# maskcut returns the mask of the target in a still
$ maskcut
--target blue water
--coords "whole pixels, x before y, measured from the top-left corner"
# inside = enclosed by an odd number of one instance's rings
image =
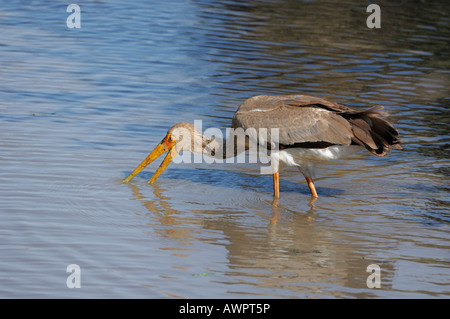
[[[432,4],[411,2],[383,3],[381,29],[366,28],[366,4],[346,1],[337,5],[321,1],[138,1],[81,2],[81,29],[67,28],[67,3],[42,1],[9,1],[0,4],[0,298],[245,298],[264,297],[287,298],[446,298],[450,295],[449,136],[450,66],[449,61],[450,23],[448,2],[435,0]],[[159,163],[153,164],[127,184],[121,182],[164,136],[168,128],[181,121],[203,120],[203,127],[229,128],[234,111],[247,97],[260,94],[313,94],[358,108],[382,104],[401,133],[404,149],[380,160],[363,152],[343,161],[318,166],[316,184],[320,198],[312,203],[302,176],[292,168],[281,173],[281,199],[277,206],[272,204],[272,179],[259,174],[258,164],[171,164],[154,185],[146,184]],[[367,288],[369,264],[378,264],[381,270],[381,288]],[[66,287],[69,264],[79,264],[81,288]]]

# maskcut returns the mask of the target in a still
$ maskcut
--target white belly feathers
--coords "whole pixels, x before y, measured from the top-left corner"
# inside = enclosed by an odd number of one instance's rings
[[[336,160],[358,151],[362,148],[359,146],[345,146],[336,145],[320,149],[298,148],[290,148],[281,150],[278,152],[272,152],[270,156],[274,167],[274,173],[285,166],[297,166],[305,176],[312,176],[314,173],[315,162],[332,160]]]

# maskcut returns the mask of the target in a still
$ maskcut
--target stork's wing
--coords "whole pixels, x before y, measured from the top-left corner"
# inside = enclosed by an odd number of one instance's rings
[[[332,145],[347,145],[356,144],[364,147],[373,154],[380,157],[385,156],[390,149],[401,149],[398,131],[386,120],[381,117],[388,115],[381,111],[382,107],[375,107],[362,111],[354,110],[345,106],[317,97],[303,95],[271,96],[260,95],[247,99],[236,112],[233,119],[233,128],[243,128],[252,141],[268,147],[286,147],[290,146],[303,147],[324,147]],[[279,143],[268,144],[271,140],[270,130],[275,128],[279,130]],[[259,133],[263,128],[267,129],[267,140],[260,139]],[[248,130],[252,128],[256,130]]]
[[[258,132],[262,129],[267,129],[269,142],[271,137],[271,130],[275,128],[279,129],[279,145],[286,146],[304,143],[308,144],[324,142],[328,144],[351,145],[353,135],[350,123],[337,112],[353,111],[351,109],[329,101],[309,96],[298,95],[300,96],[255,96],[245,101],[238,109],[233,119],[233,127],[236,128],[240,127],[249,131],[250,138],[256,141],[256,137],[249,128],[253,128]],[[258,139],[258,143],[265,144],[265,142]]]

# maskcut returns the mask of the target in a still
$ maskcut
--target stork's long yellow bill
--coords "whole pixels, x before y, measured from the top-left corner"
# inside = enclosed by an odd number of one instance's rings
[[[169,133],[142,162],[136,167],[133,171],[123,182],[127,183],[129,181],[151,163],[162,154],[168,150],[168,153],[159,167],[155,173],[150,180],[149,183],[154,183],[156,180],[166,168],[177,154],[175,147],[175,142]]]

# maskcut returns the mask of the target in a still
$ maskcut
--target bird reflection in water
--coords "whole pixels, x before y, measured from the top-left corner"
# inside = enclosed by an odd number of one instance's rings
[[[161,188],[159,184],[152,184],[154,199],[150,199],[142,193],[139,187],[135,184],[131,183],[127,183],[132,192],[133,196],[132,200],[136,200],[141,201],[143,206],[148,210],[152,217],[157,219],[158,223],[165,226],[172,226],[176,225],[182,227],[188,223],[202,224],[201,219],[187,218],[182,218],[182,212],[173,208],[172,202],[171,198],[163,194],[168,190]],[[309,209],[304,212],[293,211],[293,210],[280,204],[280,198],[274,198],[270,201],[262,200],[268,205],[263,205],[262,210],[265,211],[264,206],[271,209],[272,213],[270,217],[268,217],[269,225],[276,225],[281,216],[281,211],[289,211],[297,215],[300,214],[304,214],[306,221],[313,222],[314,218],[313,213],[316,208],[314,204],[317,198],[312,197],[309,202]],[[185,230],[178,232],[186,235],[189,231]],[[202,213],[202,211],[197,211],[197,213]],[[206,210],[203,212],[207,212],[210,210]],[[171,233],[174,233],[172,229]]]

